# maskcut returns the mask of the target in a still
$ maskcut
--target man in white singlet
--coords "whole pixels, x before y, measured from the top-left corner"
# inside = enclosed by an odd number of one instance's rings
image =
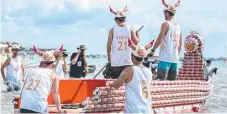
[[[169,5],[163,0],[162,0],[163,4],[167,7],[166,8],[164,11],[164,13],[166,21],[162,24],[160,33],[149,55],[150,56],[152,56],[154,53],[156,49],[160,44],[159,61],[158,66],[157,79],[164,80],[175,80],[177,75],[177,71],[179,56],[182,46],[182,35],[180,26],[175,22],[174,17],[176,10],[176,6],[177,8],[180,4],[180,0],[175,4],[173,5]]]
[[[123,70],[128,67],[133,65],[132,61],[131,60],[131,50],[129,46],[128,45],[128,40],[132,40],[132,42],[136,45],[138,44],[139,40],[139,36],[138,32],[135,33],[130,26],[125,23],[126,19],[125,13],[128,11],[127,7],[122,10],[117,11],[117,12],[110,8],[110,11],[115,15],[115,19],[114,19],[117,24],[117,26],[113,27],[109,32],[108,40],[107,45],[107,50],[108,62],[111,63],[111,78],[113,79],[117,79],[120,75],[122,71]]]
[[[51,70],[53,63],[55,60],[53,52],[49,51],[48,51],[43,54],[43,65],[38,68],[31,69],[27,74],[26,72],[26,79],[22,89],[21,96],[20,95],[21,100],[20,109],[20,113],[48,113],[48,102],[47,100],[50,93],[50,91],[52,91],[57,110],[60,113],[62,113],[59,93],[58,88],[59,90],[59,80],[56,76],[55,72]]]
[[[151,98],[151,94],[150,92],[152,79],[152,75],[151,70],[144,66],[142,63],[145,57],[147,56],[145,48],[139,46],[136,50],[132,52],[132,61],[134,65],[123,70],[123,71],[120,76],[111,86],[117,89],[125,83],[125,105],[124,112],[127,113],[146,113],[148,114],[153,113],[152,109]]]
[[[20,86],[21,82],[24,78],[24,65],[22,60],[18,55],[18,51],[20,50],[20,46],[16,44],[12,45],[12,51],[13,55],[7,59],[4,63],[1,68],[1,72],[4,82],[7,86],[7,92],[14,91],[18,91],[20,90]],[[5,77],[5,74],[4,69],[7,68],[6,75]]]

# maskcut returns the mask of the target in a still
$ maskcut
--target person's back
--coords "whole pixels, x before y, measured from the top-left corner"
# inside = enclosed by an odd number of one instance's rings
[[[126,94],[126,99],[125,104],[126,102],[125,109],[124,113],[152,113],[152,110],[151,105],[152,107],[151,100],[151,95],[150,91],[152,78],[152,74],[150,70],[148,68],[144,67],[133,66],[133,75],[132,79],[128,84],[127,82],[125,86]]]
[[[131,48],[128,47],[128,39],[131,39],[131,31],[130,26],[126,25],[124,27],[116,26],[114,28],[113,38],[111,53],[111,66],[114,67],[129,65],[132,65],[131,56]]]
[[[53,73],[53,71],[49,69],[43,68],[35,68],[37,69],[32,69],[31,71],[27,73],[26,78],[26,82],[25,80],[24,86],[21,93],[21,104],[20,108],[23,109],[28,109],[37,112],[44,113],[48,113],[48,103],[47,99],[50,93],[52,86],[51,73]]]
[[[179,56],[177,55],[179,54],[178,50],[179,42],[181,31],[180,26],[173,23],[169,21],[166,21],[167,24],[168,22],[168,28],[169,26],[167,34],[165,35],[160,46],[159,60],[162,61],[173,63],[177,63],[178,61]]]

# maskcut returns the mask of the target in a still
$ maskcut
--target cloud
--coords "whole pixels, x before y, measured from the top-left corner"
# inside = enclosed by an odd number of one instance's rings
[[[160,25],[164,22],[163,11],[164,6],[161,4],[161,0],[15,0],[2,0],[2,15],[1,13],[2,21],[2,39],[21,42],[28,46],[35,42],[38,46],[49,47],[53,47],[58,46],[63,43],[73,50],[80,44],[86,44],[91,52],[104,53],[109,29],[114,26],[113,16],[109,11],[108,7],[110,6],[117,10],[123,8],[127,5],[129,10],[127,13],[127,21],[134,29],[138,29],[141,25],[145,25],[143,29],[140,33],[141,37],[141,43],[144,44],[152,39],[156,38],[160,30]],[[181,2],[181,6],[177,9],[176,18],[176,22],[180,24],[183,31],[184,38],[191,30],[197,30],[202,36],[208,40],[207,44],[210,44],[207,47],[209,51],[221,42],[227,42],[226,39],[227,26],[225,25],[227,18],[227,12],[226,1],[220,0],[215,1],[211,0],[185,0]],[[166,2],[173,4],[178,0],[166,0]],[[214,43],[213,37],[220,37]],[[217,56],[219,53],[220,52],[215,52]],[[95,48],[92,47],[96,43]],[[218,49],[222,49],[220,46]]]

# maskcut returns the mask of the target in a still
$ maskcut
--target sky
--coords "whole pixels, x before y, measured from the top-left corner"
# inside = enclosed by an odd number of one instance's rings
[[[84,43],[88,48],[88,53],[106,54],[106,44],[109,30],[115,25],[114,19],[114,15],[110,13],[108,7],[111,6],[112,8],[117,10],[123,8],[127,5],[129,10],[127,13],[127,23],[137,30],[142,24],[144,27],[140,33],[142,45],[146,44],[153,39],[156,39],[159,33],[161,24],[165,21],[163,11],[164,7],[161,2],[161,0],[1,0],[1,41],[14,41],[22,43],[23,46],[31,47],[33,44],[41,48],[57,48],[64,44],[64,47],[69,51],[74,52],[79,45]],[[177,9],[175,20],[181,27],[183,36],[183,40],[189,34],[191,30],[197,30],[205,40],[205,46],[204,55],[208,57],[219,57],[225,55],[225,45],[227,45],[227,6],[226,8],[227,1],[223,0],[182,0],[180,5]],[[167,3],[172,4],[177,2],[177,0],[166,0]]]

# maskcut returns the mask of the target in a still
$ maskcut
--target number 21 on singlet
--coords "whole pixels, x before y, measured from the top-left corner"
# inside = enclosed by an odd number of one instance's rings
[[[127,50],[128,46],[128,42],[126,41],[118,41],[118,51],[125,50]]]

